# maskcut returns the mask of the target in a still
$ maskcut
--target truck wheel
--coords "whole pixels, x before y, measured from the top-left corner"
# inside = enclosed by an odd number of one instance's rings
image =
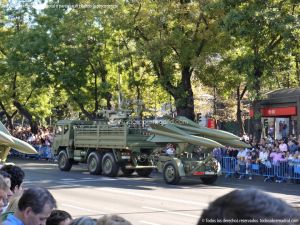
[[[128,169],[121,167],[121,170],[124,175],[125,176],[129,176],[133,174],[135,170],[133,169]]]
[[[98,152],[93,152],[89,154],[87,161],[88,167],[88,171],[89,169],[90,174],[94,175],[98,175],[102,173],[101,156]]]
[[[168,184],[176,185],[177,184],[180,182],[181,178],[179,175],[177,168],[175,167],[173,163],[169,162],[164,166],[164,168],[163,173],[165,182]]]
[[[118,175],[119,167],[115,161],[114,157],[112,153],[107,153],[103,156],[102,163],[102,170],[104,175],[111,177],[116,177]]]
[[[152,173],[153,169],[151,168],[149,169],[140,169],[136,170],[137,174],[141,177],[147,177]]]
[[[66,150],[63,150],[59,152],[58,157],[58,166],[61,171],[70,171],[70,170],[72,166],[72,160],[68,158],[68,156]]]
[[[207,177],[201,178],[202,182],[205,184],[212,184],[217,180],[218,176],[216,175],[217,176]]]

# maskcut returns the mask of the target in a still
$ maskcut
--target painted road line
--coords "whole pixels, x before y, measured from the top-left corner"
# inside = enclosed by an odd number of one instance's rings
[[[111,188],[101,188],[100,186],[100,190],[113,193],[124,194],[133,196],[146,198],[159,200],[173,202],[186,204],[190,205],[194,205],[207,207],[208,205],[208,203],[197,202],[193,201],[183,200],[171,198],[163,197],[156,196],[148,194],[143,194],[130,191],[118,190]]]
[[[63,203],[60,205],[65,206],[71,208],[77,209],[80,210],[89,212],[93,213],[102,214],[107,214],[101,211],[93,210],[85,208],[79,207],[72,205]]]
[[[140,221],[138,222],[150,225],[162,225],[160,224],[154,223],[146,221]]]
[[[95,179],[83,180],[84,179],[76,180],[65,181],[61,180],[57,181],[59,183],[66,183],[64,184],[69,183],[76,183],[87,182],[91,182],[106,181],[115,181],[118,179],[106,178],[99,178],[101,179],[97,178],[99,179]]]
[[[148,209],[155,211],[161,212],[165,212],[178,215],[190,217],[197,218],[201,217],[199,216],[201,215],[197,216],[190,214],[183,213],[171,211],[170,210],[166,210],[157,208],[149,207],[143,207],[141,208]]]

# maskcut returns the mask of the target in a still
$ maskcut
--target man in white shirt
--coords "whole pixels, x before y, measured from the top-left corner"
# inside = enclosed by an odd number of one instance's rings
[[[266,149],[267,148],[262,148],[260,152],[259,151],[259,156],[258,160],[263,164],[267,163],[265,162],[268,161],[269,153]]]

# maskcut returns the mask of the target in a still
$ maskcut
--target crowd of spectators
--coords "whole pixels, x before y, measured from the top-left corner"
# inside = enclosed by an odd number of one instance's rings
[[[53,132],[53,128],[51,127],[39,127],[37,134],[35,134],[31,132],[31,128],[28,126],[16,126],[12,132],[11,132],[13,136],[18,138],[29,143],[34,146],[39,146],[37,145],[45,146],[49,146],[49,148],[52,144],[54,135]]]
[[[292,168],[292,166],[299,165],[300,167],[300,139],[296,140],[294,136],[291,135],[289,138],[277,140],[270,137],[266,138],[261,138],[259,142],[254,141],[250,138],[245,140],[252,146],[249,148],[240,149],[228,147],[224,148],[214,148],[213,153],[214,157],[220,161],[227,157],[231,158],[236,159],[237,166],[234,168],[239,175],[239,179],[245,177],[243,173],[248,174],[249,172],[249,179],[252,179],[250,172],[254,164],[259,166],[261,172],[265,172],[261,170],[271,168],[279,170],[281,169],[285,171],[287,167]],[[277,182],[283,182],[283,179],[276,179]],[[286,168],[279,168],[284,167]]]

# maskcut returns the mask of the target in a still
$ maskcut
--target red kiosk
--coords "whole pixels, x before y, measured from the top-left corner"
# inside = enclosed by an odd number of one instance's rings
[[[267,93],[267,97],[261,101],[261,110],[263,129],[263,136],[265,137],[269,135],[277,139],[286,138],[290,135],[296,136],[300,135],[300,126],[296,124],[300,124],[300,115],[296,112],[300,112],[300,88],[291,88],[289,89],[283,89],[277,90]],[[253,117],[253,111],[254,110],[250,109],[250,117]]]

